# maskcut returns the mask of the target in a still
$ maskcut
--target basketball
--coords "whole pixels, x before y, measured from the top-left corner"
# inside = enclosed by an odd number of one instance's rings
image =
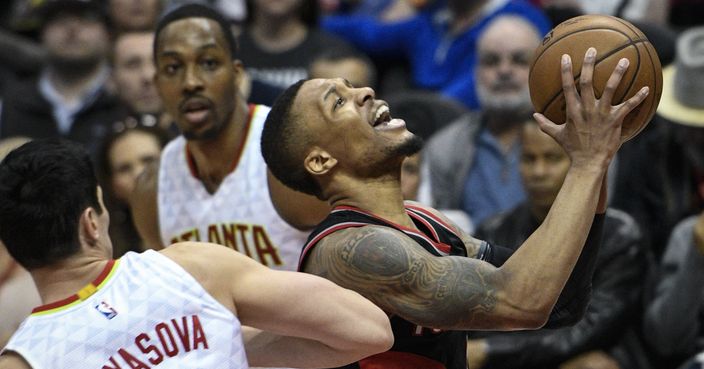
[[[612,105],[617,105],[633,96],[644,86],[651,88],[645,100],[624,118],[621,135],[623,141],[627,141],[636,135],[649,123],[655,112],[662,93],[662,74],[660,61],[654,48],[645,35],[631,23],[617,17],[602,15],[584,15],[567,20],[552,29],[544,38],[541,45],[537,48],[531,65],[529,79],[530,96],[535,110],[559,125],[566,121],[566,102],[562,91],[561,68],[561,56],[566,53],[571,57],[572,67],[577,90],[585,53],[589,47],[594,47],[597,51],[593,75],[593,85],[596,97],[600,97],[612,72],[621,58],[628,58],[630,63],[613,97]]]

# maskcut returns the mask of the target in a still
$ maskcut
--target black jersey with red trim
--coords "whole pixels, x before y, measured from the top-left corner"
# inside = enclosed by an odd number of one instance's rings
[[[461,331],[444,331],[421,327],[395,315],[389,315],[395,339],[395,343],[390,351],[370,357],[344,367],[346,369],[466,369],[466,334]],[[302,271],[308,256],[320,240],[332,233],[343,229],[371,225],[386,226],[402,232],[420,245],[431,254],[439,257],[451,255],[460,256],[467,256],[466,247],[452,227],[430,212],[418,206],[406,205],[406,211],[414,223],[418,230],[411,229],[394,223],[357,208],[344,206],[336,207],[318,226],[310,235],[301,255],[299,263],[299,271]]]

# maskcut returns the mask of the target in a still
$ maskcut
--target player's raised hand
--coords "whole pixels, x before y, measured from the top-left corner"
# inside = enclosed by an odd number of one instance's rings
[[[621,59],[608,80],[602,96],[597,98],[594,91],[593,82],[594,67],[596,58],[596,48],[589,48],[585,55],[579,82],[579,92],[574,80],[570,55],[562,55],[561,72],[562,86],[566,101],[566,114],[567,120],[565,124],[553,122],[543,115],[538,113],[534,115],[542,130],[551,136],[563,146],[572,161],[573,165],[596,165],[600,167],[607,165],[621,144],[621,125],[625,116],[643,101],[648,96],[648,88],[644,87],[631,98],[618,105],[612,105],[612,99],[629,65],[628,59]]]

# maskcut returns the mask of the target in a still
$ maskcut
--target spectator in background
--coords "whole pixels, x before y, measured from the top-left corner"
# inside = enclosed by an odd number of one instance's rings
[[[6,90],[13,92],[4,97],[0,119],[0,139],[19,135],[33,138],[62,136],[86,145],[93,155],[97,152],[99,142],[109,131],[110,125],[122,115],[118,100],[108,92],[105,86],[109,77],[108,54],[110,47],[107,20],[100,3],[96,1],[60,0],[51,0],[39,9],[42,18],[41,41],[48,54],[47,63],[38,76],[11,82]]]
[[[107,0],[107,7],[109,16],[113,30],[118,35],[124,32],[129,32],[148,31],[153,30],[155,26],[162,9],[162,0]]]
[[[669,24],[677,30],[684,30],[688,28],[704,25],[704,2],[700,0],[669,0]]]
[[[112,80],[117,94],[125,106],[128,115],[151,115],[157,118],[161,116],[163,110],[162,103],[154,82],[155,69],[152,51],[154,39],[154,31],[123,32],[114,39],[112,57]]]
[[[650,346],[663,362],[658,368],[667,369],[675,367],[691,356],[704,351],[704,206],[700,213],[684,219],[674,229],[665,250],[660,273],[656,281],[653,300],[649,304],[646,311],[643,328]]]
[[[483,109],[466,114],[433,136],[424,151],[424,165],[428,167],[421,185],[430,187],[426,191],[431,194],[431,204],[442,209],[463,209],[476,225],[490,216],[512,208],[525,199],[525,195],[518,168],[520,155],[520,134],[522,122],[530,118],[533,109],[528,90],[528,80],[530,64],[535,49],[541,41],[541,36],[534,26],[522,17],[514,15],[504,15],[492,20],[478,39],[476,76],[478,93]]]
[[[308,67],[317,54],[328,49],[348,46],[344,41],[317,28],[318,9],[317,0],[291,0],[287,1],[267,0],[250,0],[248,4],[248,19],[239,39],[240,57],[252,79],[261,81],[283,89],[301,79],[308,78]]]
[[[543,0],[535,2],[547,9],[561,9],[571,8],[585,14],[604,14],[611,15],[626,19],[630,21],[643,22],[651,22],[664,27],[667,23],[669,11],[670,0]]]
[[[624,210],[636,218],[644,232],[657,258],[661,256],[674,225],[688,216],[699,213],[704,205],[704,96],[701,92],[704,88],[704,27],[696,27],[682,33],[677,42],[677,54],[675,63],[663,70],[663,92],[655,118],[628,149],[628,158],[620,161],[628,164],[620,166],[613,201],[613,206]]]
[[[545,369],[569,367],[574,368],[616,369],[622,368],[610,354],[610,350],[622,339],[628,325],[635,321],[639,308],[642,279],[646,274],[649,260],[645,254],[647,249],[642,246],[642,236],[634,220],[622,211],[610,209],[606,212],[603,238],[592,281],[592,295],[584,317],[573,326],[554,330],[546,329],[522,332],[469,332],[468,348],[469,368],[497,369],[502,368]],[[527,199],[515,208],[489,219],[478,227],[476,236],[491,243],[517,249],[542,222],[556,198],[570,165],[570,158],[555,140],[541,131],[537,123],[532,119],[525,122],[522,128],[522,149],[520,163],[520,172],[527,194]],[[609,366],[597,365],[597,361],[601,363],[610,362]]]
[[[332,48],[317,54],[308,67],[308,78],[335,78],[340,77],[348,80],[354,86],[369,86],[373,88],[377,83],[377,76],[376,67],[372,61],[364,54],[351,48]]]
[[[10,337],[20,324],[30,313],[33,308],[41,304],[40,298],[30,274],[15,261],[10,255],[0,240],[0,318],[0,347],[4,347]],[[29,138],[19,137],[0,140],[0,162],[11,151],[16,148],[29,141]]]
[[[366,53],[376,59],[404,57],[410,64],[412,87],[436,91],[462,102],[468,107],[474,109],[480,107],[480,101],[475,90],[475,66],[479,62],[476,53],[478,36],[492,19],[505,14],[513,14],[523,18],[535,27],[540,38],[551,29],[550,23],[540,9],[521,0],[500,0],[496,1],[480,0],[473,1],[463,0],[447,0],[447,5],[442,7],[428,7],[409,19],[396,22],[382,22],[372,17],[354,16],[332,16],[324,18],[322,24],[324,29],[344,37]],[[509,41],[510,37],[503,36],[499,42]]]
[[[655,249],[660,250],[664,248],[660,274],[656,280],[653,298],[646,311],[644,329],[647,333],[646,338],[654,351],[661,355],[671,367],[689,356],[704,350],[704,249],[704,96],[701,92],[704,88],[704,26],[686,30],[680,37],[677,44],[678,55],[675,64],[663,70],[663,93],[657,113],[667,122],[661,123],[667,130],[659,136],[653,135],[653,144],[657,152],[642,151],[639,165],[641,178],[624,185],[624,198],[632,211],[646,211],[655,213],[639,214],[646,227],[650,227],[654,241],[665,243],[668,236],[670,241],[666,245],[655,244]],[[633,186],[630,194],[625,191],[627,185]]]
[[[133,218],[128,205],[129,198],[134,187],[137,178],[143,171],[146,166],[158,162],[162,150],[170,138],[166,131],[155,125],[148,126],[144,124],[154,121],[140,122],[136,117],[127,117],[126,119],[115,124],[113,133],[107,137],[101,148],[98,158],[99,177],[105,196],[105,204],[111,215],[109,233],[113,243],[113,251],[114,257],[118,258],[128,251],[139,251],[144,249],[141,239],[133,223]]]

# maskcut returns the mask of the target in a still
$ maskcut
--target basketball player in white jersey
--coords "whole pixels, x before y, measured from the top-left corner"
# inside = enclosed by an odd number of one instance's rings
[[[204,5],[190,4],[175,9],[163,17],[157,26],[154,53],[157,68],[156,82],[166,110],[174,120],[183,134],[165,148],[158,168],[148,168],[138,182],[131,202],[136,224],[146,243],[155,249],[180,241],[207,241],[224,245],[249,256],[264,265],[276,269],[295,270],[307,233],[297,229],[311,228],[328,213],[328,206],[310,196],[290,190],[268,175],[259,144],[261,133],[269,108],[261,105],[248,105],[237,88],[243,76],[243,65],[236,58],[236,44],[227,22],[221,15]],[[275,207],[270,196],[281,199],[294,207]],[[290,213],[291,208],[304,214]],[[285,222],[279,212],[290,222]]]
[[[29,142],[11,153],[0,165],[0,236],[12,256],[31,273],[44,305],[34,309],[10,340],[0,356],[0,368],[60,369],[65,368],[248,368],[248,364],[260,366],[329,367],[347,363],[390,348],[393,340],[388,319],[380,309],[356,293],[314,276],[266,268],[243,255],[218,245],[190,242],[176,244],[162,251],[129,252],[119,260],[112,260],[112,246],[108,234],[109,219],[87,152],[79,144],[52,139]],[[265,330],[248,336],[243,344],[242,324]]]

